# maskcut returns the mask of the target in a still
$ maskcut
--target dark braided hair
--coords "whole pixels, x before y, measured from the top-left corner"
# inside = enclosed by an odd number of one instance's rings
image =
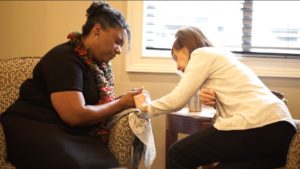
[[[108,3],[101,1],[99,2],[93,2],[89,8],[87,10],[87,15],[86,13],[87,18],[86,22],[82,27],[82,34],[83,36],[87,36],[90,32],[94,25],[98,23],[101,24],[102,28],[105,30],[109,28],[122,28],[126,30],[128,41],[128,45],[130,42],[130,36],[131,36],[129,27],[125,20],[124,16],[117,10],[112,8]]]

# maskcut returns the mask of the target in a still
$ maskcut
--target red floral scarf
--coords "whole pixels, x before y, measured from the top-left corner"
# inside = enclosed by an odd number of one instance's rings
[[[114,91],[114,86],[112,73],[110,64],[104,63],[99,63],[99,64],[94,60],[89,51],[89,50],[84,47],[82,41],[82,37],[81,33],[73,32],[68,35],[68,40],[69,38],[71,43],[75,44],[75,51],[78,55],[89,67],[91,71],[93,77],[97,84],[99,95],[99,99],[98,104],[102,104],[107,103],[113,100],[114,100],[115,96]]]
[[[98,104],[104,104],[110,102],[115,99],[114,88],[114,82],[110,65],[106,63],[99,63],[95,61],[91,55],[91,52],[83,46],[82,37],[83,36],[79,33],[77,32],[73,32],[69,34],[67,38],[69,39],[71,43],[75,45],[75,46],[74,50],[83,61],[90,68],[92,76],[96,82],[98,90],[99,96]],[[107,142],[107,137],[109,132],[105,130],[103,126],[107,123],[104,121],[99,124],[99,125],[96,130],[91,132],[93,134],[98,134],[102,136],[102,141]]]

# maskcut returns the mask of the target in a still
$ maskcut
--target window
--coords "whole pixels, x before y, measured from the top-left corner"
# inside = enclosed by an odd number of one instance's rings
[[[300,57],[300,23],[293,19],[300,17],[300,11],[296,9],[300,7],[300,2],[296,1],[250,1],[245,1],[142,1],[128,1],[127,10],[127,17],[133,33],[132,48],[126,65],[127,71],[154,72],[166,73],[175,72],[175,64],[171,58],[170,51],[174,38],[175,32],[180,28],[187,25],[197,26],[205,33],[215,46],[223,46],[236,53],[238,57],[259,75],[264,76],[295,77],[300,77],[300,69],[299,71],[300,59],[295,59]],[[266,61],[273,64],[265,66]],[[274,67],[278,69],[274,71]]]
[[[144,1],[143,26],[143,44],[146,44],[143,48],[143,56],[151,55],[152,50],[169,50],[173,43],[175,34],[178,29],[187,25],[199,27],[214,44],[217,43],[232,48],[236,48],[240,47],[242,34],[241,24],[242,26],[242,19],[241,2],[233,1],[192,1],[188,2],[184,1],[160,1],[156,2],[150,1]]]
[[[155,1],[145,1],[143,6],[144,8],[143,19],[143,44],[146,44],[143,48],[144,56],[151,55],[151,50],[168,50],[171,46],[174,39],[175,32],[180,28],[187,25],[199,27],[208,37],[214,44],[220,45],[228,48],[233,51],[246,52],[282,53],[293,54],[300,54],[300,23],[292,19],[300,17],[300,12],[298,9],[300,6],[300,2],[294,1],[277,1],[273,2],[267,1],[195,1],[188,2],[184,1]]]
[[[251,45],[254,51],[262,52],[264,51],[272,53],[279,53],[300,54],[300,23],[295,20],[295,19],[300,17],[300,10],[299,12],[300,5],[300,1],[272,1],[274,2],[266,1],[253,1],[252,24],[252,41]]]

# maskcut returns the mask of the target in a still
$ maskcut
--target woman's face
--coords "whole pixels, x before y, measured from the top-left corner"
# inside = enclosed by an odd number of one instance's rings
[[[121,49],[124,44],[125,39],[127,35],[125,29],[119,28],[109,28],[105,30],[104,29],[100,29],[97,33],[98,37],[94,35],[95,40],[93,42],[92,49],[93,55],[95,60],[101,63],[103,62],[107,63],[114,58],[117,54],[121,54]]]
[[[172,55],[173,59],[177,62],[177,70],[182,71],[180,72],[184,72],[189,60],[189,55],[190,55],[189,51],[185,46],[184,48],[178,49],[173,49],[173,57]]]

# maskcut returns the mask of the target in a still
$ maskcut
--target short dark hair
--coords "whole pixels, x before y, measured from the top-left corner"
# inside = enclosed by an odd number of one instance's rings
[[[186,27],[179,29],[175,35],[175,40],[173,44],[171,52],[173,56],[173,50],[176,49],[176,50],[181,49],[185,47],[188,49],[190,54],[194,50],[201,47],[209,47],[213,46],[211,43],[202,32],[199,28],[191,26],[187,27]]]
[[[122,28],[126,30],[128,41],[129,44],[130,42],[130,36],[131,36],[129,27],[125,20],[124,16],[117,10],[112,8],[108,3],[101,1],[99,2],[93,2],[87,10],[87,15],[86,13],[87,18],[86,22],[82,27],[82,34],[83,36],[87,36],[90,32],[94,25],[98,23],[104,28],[102,29],[115,28]]]

